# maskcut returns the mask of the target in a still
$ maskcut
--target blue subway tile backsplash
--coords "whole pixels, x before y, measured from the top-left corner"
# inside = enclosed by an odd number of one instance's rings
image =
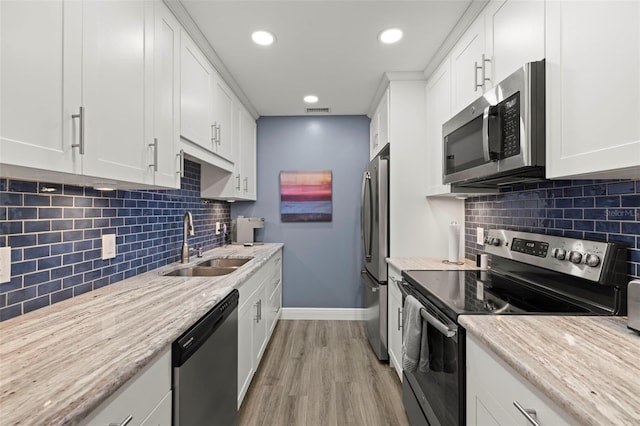
[[[182,241],[182,219],[186,211],[192,211],[196,236],[189,238],[189,245],[207,250],[222,245],[222,235],[215,235],[215,222],[223,222],[230,228],[230,208],[228,202],[200,199],[200,164],[186,160],[184,177],[179,190],[149,190],[104,192],[78,186],[15,180],[0,176],[0,246],[11,246],[12,273],[11,282],[0,284],[0,321],[14,317],[160,267],[178,260]],[[101,237],[105,234],[116,234],[117,258],[102,261],[101,256]],[[43,188],[56,190],[47,192]]]
[[[472,259],[484,249],[476,243],[476,228],[495,229],[502,228],[576,238],[609,241],[625,244],[628,248],[628,267],[629,279],[640,278],[640,181],[622,180],[601,181],[585,180],[564,180],[560,181],[546,181],[534,184],[520,185],[501,190],[500,194],[473,197],[465,200],[465,250],[468,258]]]

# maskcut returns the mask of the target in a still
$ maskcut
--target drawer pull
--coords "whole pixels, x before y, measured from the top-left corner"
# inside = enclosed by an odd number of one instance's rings
[[[538,422],[537,421],[537,415],[536,410],[532,409],[524,408],[518,401],[514,401],[513,404],[528,421],[534,426],[540,426]]]
[[[126,426],[130,423],[133,418],[130,414],[124,421],[120,423],[110,423],[109,426]]]

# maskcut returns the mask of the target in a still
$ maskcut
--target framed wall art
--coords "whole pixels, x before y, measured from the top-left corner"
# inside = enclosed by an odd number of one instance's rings
[[[332,170],[323,171],[280,171],[280,210],[282,222],[332,222]]]

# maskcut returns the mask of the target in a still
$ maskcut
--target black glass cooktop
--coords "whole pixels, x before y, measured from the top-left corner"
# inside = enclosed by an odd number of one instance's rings
[[[407,282],[423,297],[435,305],[449,317],[454,318],[462,314],[568,314],[575,315],[604,313],[591,306],[543,290],[526,284],[516,282],[503,276],[488,271],[432,270],[428,271],[421,270],[417,271],[404,271],[402,275]]]

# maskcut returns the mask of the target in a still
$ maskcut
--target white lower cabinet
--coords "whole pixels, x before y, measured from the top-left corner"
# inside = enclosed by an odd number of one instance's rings
[[[490,350],[472,336],[467,335],[466,340],[467,363],[466,370],[467,391],[466,393],[467,425],[527,425],[531,424],[515,405],[516,402],[525,410],[529,411],[532,418],[541,426],[548,425],[558,426],[576,424],[574,420],[545,395],[543,394]]]
[[[79,424],[83,426],[90,425],[102,426],[112,424],[121,424],[131,416],[129,426],[138,425],[171,425],[171,350],[169,346],[164,352],[121,387]]]
[[[280,312],[272,316],[270,312],[275,305],[281,306],[281,266],[282,252],[281,250],[238,288],[240,295],[238,314],[238,408],[239,408],[261,360]],[[273,297],[280,299],[275,301]]]
[[[388,351],[390,364],[396,371],[402,382],[402,333],[403,315],[402,294],[397,284],[402,280],[400,271],[389,264],[388,271],[388,329]]]

